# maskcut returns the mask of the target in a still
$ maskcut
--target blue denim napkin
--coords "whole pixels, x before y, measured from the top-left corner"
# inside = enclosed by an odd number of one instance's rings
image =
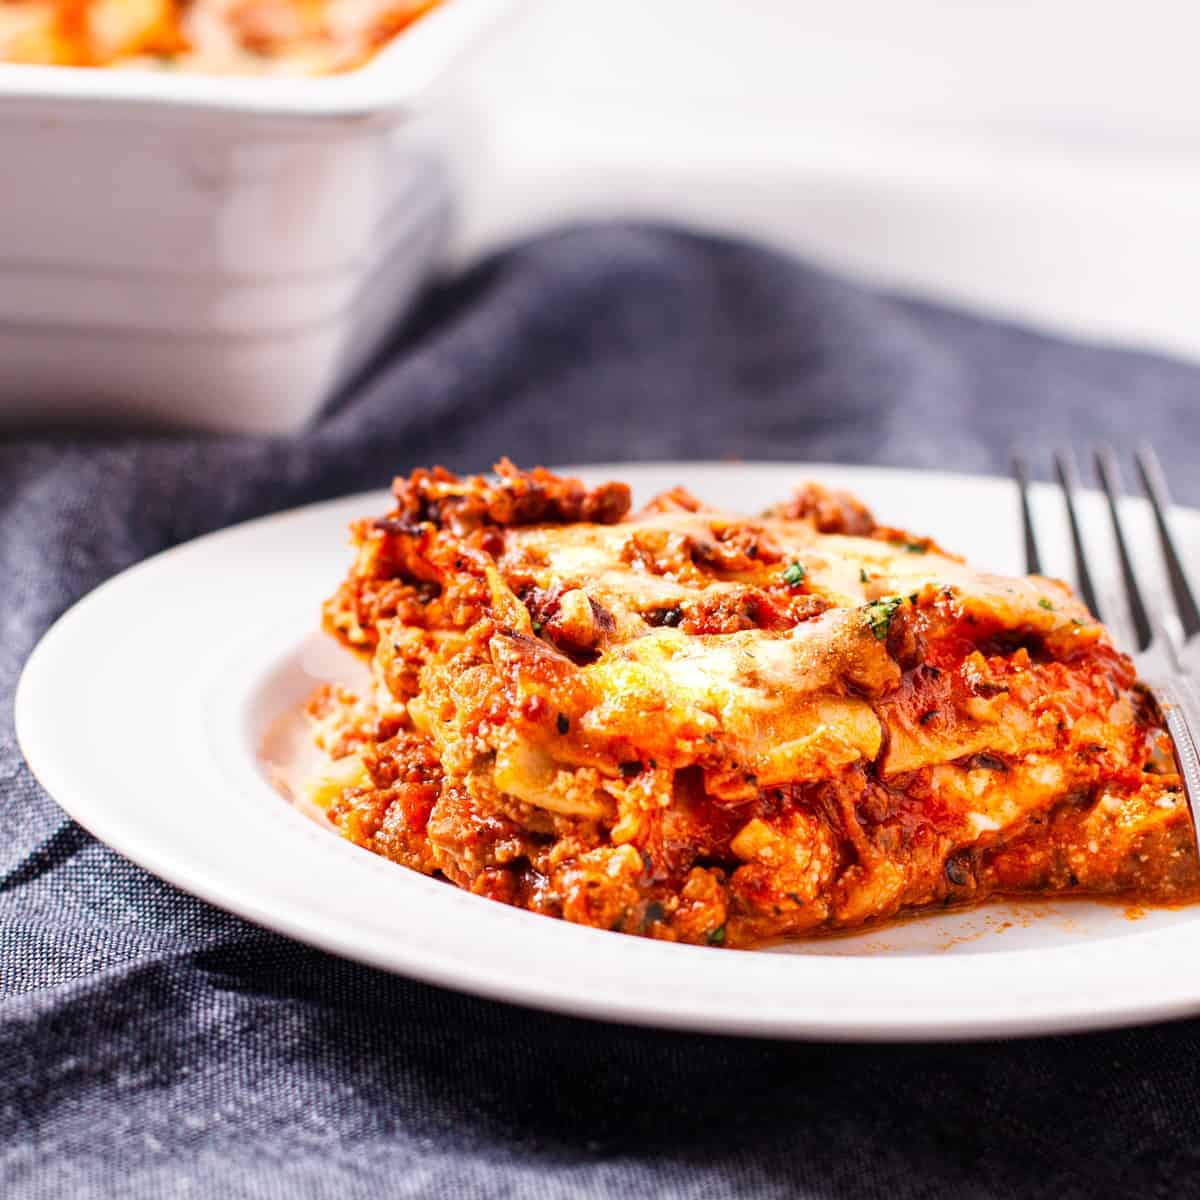
[[[568,230],[513,249],[442,288],[371,373],[307,432],[291,439],[28,434],[0,443],[0,1195],[15,1200],[56,1197],[655,1197],[1107,1197],[1187,1194],[1200,1188],[1200,1026],[1193,1022],[1088,1036],[969,1046],[867,1047],[769,1043],[646,1031],[539,1014],[434,989],[339,960],[262,931],[161,883],[85,835],[34,784],[15,744],[10,707],[18,670],[40,634],[74,599],[139,558],[234,520],[388,482],[393,474],[433,462],[472,471],[507,453],[520,462],[706,457],[803,458],[1004,472],[1010,449],[1103,437],[1156,440],[1181,501],[1199,502],[1200,367],[1151,355],[1078,343],[869,290],[756,247],[643,227]]]

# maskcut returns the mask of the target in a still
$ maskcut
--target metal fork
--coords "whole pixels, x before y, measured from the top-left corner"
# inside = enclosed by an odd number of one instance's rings
[[[1109,627],[1119,648],[1130,652],[1139,677],[1158,702],[1174,747],[1193,818],[1200,831],[1200,612],[1169,525],[1170,502],[1162,467],[1152,447],[1144,446],[1134,454],[1142,486],[1153,512],[1175,612],[1161,617],[1147,605],[1136,573],[1119,504],[1123,490],[1117,456],[1109,446],[1101,445],[1094,450],[1095,469],[1106,497],[1129,616],[1114,606],[1102,606],[1098,601],[1092,568],[1095,552],[1090,557],[1077,505],[1080,478],[1074,455],[1068,448],[1053,453],[1055,472],[1064,500],[1072,544],[1078,590],[1089,610]],[[1027,460],[1018,456],[1012,461],[1019,492],[1027,572],[1043,573],[1030,498],[1030,472]]]

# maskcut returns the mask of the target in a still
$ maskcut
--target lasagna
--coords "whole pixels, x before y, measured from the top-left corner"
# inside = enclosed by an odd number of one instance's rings
[[[327,821],[359,846],[479,895],[588,926],[680,942],[733,947],[842,930],[920,910],[977,903],[998,894],[1115,896],[1147,903],[1192,899],[1200,879],[1191,815],[1160,714],[1105,630],[1060,581],[980,572],[926,538],[879,524],[855,498],[810,484],[753,519],[712,508],[680,488],[632,514],[625,484],[594,486],[501,461],[492,479],[425,470],[395,481],[392,511],[354,524],[355,562],[324,610],[324,627],[370,666],[368,689],[321,688],[308,707],[327,764],[306,790]]]
[[[159,68],[206,74],[320,75],[350,71],[366,62],[379,48],[432,7],[438,0],[0,0],[0,61],[40,65]]]

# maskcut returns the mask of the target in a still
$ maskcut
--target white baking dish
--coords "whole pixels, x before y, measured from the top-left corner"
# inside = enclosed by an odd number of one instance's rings
[[[446,0],[357,72],[319,79],[210,78],[161,72],[0,66],[0,429],[67,423],[136,423],[244,432],[283,432],[300,427],[380,348],[436,267],[448,230],[451,190],[439,145],[448,132],[435,111],[419,116],[421,100],[451,62],[507,5],[506,0]]]

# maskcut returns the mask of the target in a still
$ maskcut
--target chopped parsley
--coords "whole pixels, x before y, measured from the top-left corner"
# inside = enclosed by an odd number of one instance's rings
[[[859,574],[860,582],[865,583],[869,582],[870,578],[865,568],[860,567],[860,572]]]
[[[710,946],[720,946],[724,944],[726,935],[726,929],[724,923],[709,932],[707,936],[707,941]]]
[[[868,627],[877,640],[884,641],[888,634],[892,617],[903,601],[903,597],[895,596],[866,605],[862,610]]]
[[[1054,611],[1054,606],[1045,596],[1038,599],[1038,606],[1048,611]]]
[[[806,569],[799,561],[793,561],[783,571],[783,579],[786,584],[792,587],[798,586],[803,582],[807,575]]]
[[[543,623],[538,620],[533,620],[532,625],[532,631],[535,636],[540,636],[543,630]]]
[[[927,552],[928,548],[924,543],[910,542],[905,544],[905,550],[910,553],[917,554],[923,554]]]

